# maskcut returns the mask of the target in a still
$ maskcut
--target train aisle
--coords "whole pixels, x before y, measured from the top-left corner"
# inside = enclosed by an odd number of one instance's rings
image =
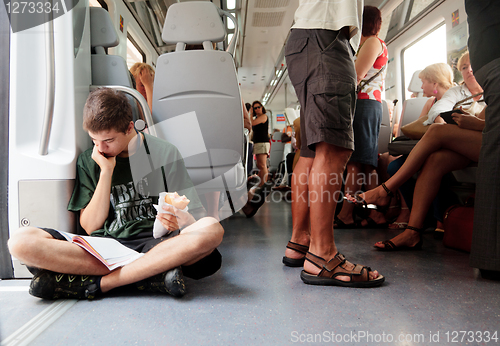
[[[454,332],[463,331],[480,332],[484,342],[487,330],[493,334],[499,327],[498,320],[500,283],[478,279],[468,264],[468,254],[444,248],[441,242],[426,233],[423,251],[388,253],[377,252],[371,245],[377,241],[393,237],[395,230],[335,230],[338,247],[351,261],[368,265],[380,271],[387,279],[381,288],[368,289],[310,286],[303,284],[299,277],[300,269],[282,266],[281,259],[290,236],[292,223],[290,205],[272,194],[275,200],[265,204],[253,219],[247,219],[240,213],[222,222],[226,232],[220,250],[223,256],[222,269],[215,275],[197,282],[186,278],[188,293],[181,300],[158,294],[144,294],[123,290],[94,301],[44,301],[30,296],[27,291],[29,280],[0,280],[0,331],[3,345],[19,345],[34,339],[29,345],[116,345],[127,344],[150,345],[229,345],[281,345],[305,342],[340,344],[428,344],[435,342],[452,344]]]

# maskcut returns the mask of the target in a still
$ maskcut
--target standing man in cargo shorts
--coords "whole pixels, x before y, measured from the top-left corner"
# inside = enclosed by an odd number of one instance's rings
[[[355,94],[357,78],[353,60],[353,56],[359,45],[361,31],[363,0],[316,0],[301,0],[295,15],[295,19],[285,51],[288,73],[301,105],[301,155],[293,174],[292,183],[292,199],[293,233],[283,260],[284,264],[290,266],[305,266],[300,278],[307,284],[344,286],[349,287],[373,287],[382,285],[385,278],[368,267],[350,263],[338,251],[333,236],[333,220],[336,207],[336,201],[339,197],[345,166],[354,148],[354,141],[352,123],[356,98]]]

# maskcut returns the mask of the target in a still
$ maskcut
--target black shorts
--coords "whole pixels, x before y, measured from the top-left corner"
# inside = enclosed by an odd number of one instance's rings
[[[354,146],[354,140],[352,123],[353,119],[356,99],[356,72],[354,66],[352,49],[344,30],[337,31],[318,29],[293,29],[285,48],[285,53],[288,72],[301,106],[300,115],[301,137],[301,157],[314,157],[315,144],[322,142],[353,150]]]
[[[182,266],[183,275],[196,280],[212,275],[220,269],[221,265],[222,257],[219,251],[216,249],[211,253],[197,262],[191,265]],[[169,234],[168,236],[157,239],[153,238],[151,233],[142,233],[131,239],[115,239],[124,245],[138,252],[145,253],[161,242],[177,235],[181,232],[176,231]],[[62,240],[67,240],[60,233],[53,229],[49,228],[40,228],[51,234],[55,239]]]

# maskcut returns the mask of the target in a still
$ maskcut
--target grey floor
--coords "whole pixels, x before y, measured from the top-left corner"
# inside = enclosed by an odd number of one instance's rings
[[[117,292],[97,301],[43,301],[30,296],[27,291],[29,280],[0,280],[0,331],[3,345],[20,345],[27,342],[32,345],[253,345],[283,345],[300,343],[317,344],[368,345],[388,344],[401,345],[432,344],[487,345],[500,343],[500,283],[483,280],[468,265],[468,254],[446,248],[429,233],[424,236],[424,251],[393,253],[380,253],[371,247],[374,242],[392,237],[397,231],[361,229],[335,231],[338,248],[352,261],[370,266],[386,276],[386,283],[380,288],[367,289],[309,286],[302,283],[299,276],[301,269],[284,267],[280,262],[291,233],[291,217],[290,204],[275,198],[263,206],[252,220],[238,214],[222,222],[227,234],[220,248],[223,258],[223,268],[212,277],[197,281],[187,280],[189,293],[181,299],[152,294],[139,294],[129,291]],[[475,332],[464,335],[460,331]]]

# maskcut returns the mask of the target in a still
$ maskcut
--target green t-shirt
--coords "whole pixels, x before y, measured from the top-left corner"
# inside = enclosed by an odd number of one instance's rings
[[[93,232],[91,236],[102,236],[125,239],[133,237],[139,233],[152,230],[156,214],[153,204],[157,204],[159,193],[165,191],[176,192],[190,199],[189,210],[203,208],[195,189],[189,177],[182,158],[178,150],[174,145],[144,133],[144,142],[134,154],[127,158],[116,157],[116,163],[112,178],[110,200],[110,209],[108,217],[104,224],[104,228]],[[79,156],[77,162],[77,174],[75,187],[68,207],[69,211],[79,211],[87,206],[91,199],[96,188],[100,174],[100,168],[91,156],[93,148],[89,148]]]

